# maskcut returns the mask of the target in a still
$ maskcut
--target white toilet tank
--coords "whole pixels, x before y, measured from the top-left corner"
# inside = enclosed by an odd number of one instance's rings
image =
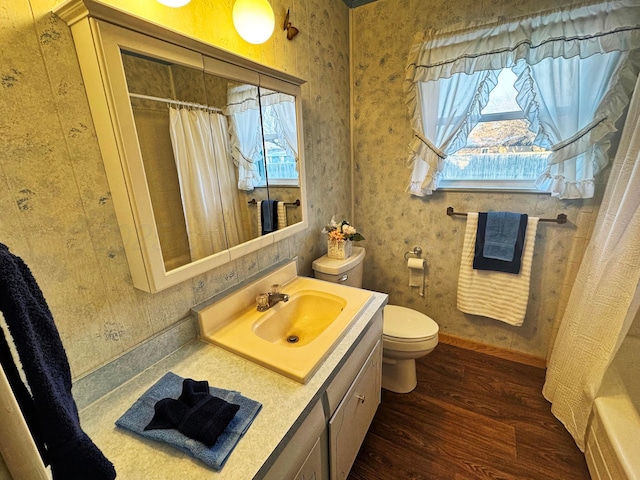
[[[351,256],[346,259],[333,259],[325,255],[313,261],[312,266],[316,278],[323,280],[355,287],[362,288],[363,265],[363,261],[365,257],[365,249],[361,247],[353,247]]]

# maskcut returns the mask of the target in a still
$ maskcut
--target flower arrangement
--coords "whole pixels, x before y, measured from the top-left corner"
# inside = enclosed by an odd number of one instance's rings
[[[329,240],[336,240],[338,241],[343,240],[360,241],[365,239],[358,231],[345,220],[338,224],[333,216],[330,223],[323,228],[322,232],[328,235]]]

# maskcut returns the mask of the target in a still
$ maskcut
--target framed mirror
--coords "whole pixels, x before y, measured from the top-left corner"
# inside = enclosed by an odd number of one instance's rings
[[[301,108],[299,100],[301,80],[172,32],[158,32],[163,28],[128,17],[125,28],[93,18],[89,13],[84,20],[71,25],[129,265],[135,287],[150,292],[159,291],[238,258],[307,228],[303,153]]]

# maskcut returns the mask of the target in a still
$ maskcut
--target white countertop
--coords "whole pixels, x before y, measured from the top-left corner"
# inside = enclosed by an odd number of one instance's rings
[[[359,317],[307,384],[303,385],[208,343],[197,340],[178,350],[79,412],[82,428],[115,466],[119,478],[126,480],[226,479],[239,480],[255,478],[264,463],[271,464],[286,442],[281,442],[293,426],[297,426],[301,415],[308,412],[333,376],[345,357],[353,350],[375,314],[386,302],[387,295],[372,292],[372,299],[362,311]],[[244,396],[261,402],[263,407],[220,471],[215,471],[173,447],[141,437],[114,426],[115,422],[142,394],[168,371],[185,378],[208,381],[211,386],[240,391]],[[266,467],[257,478],[267,472]]]

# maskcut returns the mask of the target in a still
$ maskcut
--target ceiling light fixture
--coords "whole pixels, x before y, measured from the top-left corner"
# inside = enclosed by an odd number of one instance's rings
[[[157,0],[159,4],[160,3],[166,6],[176,8],[184,6],[190,2],[190,0]]]
[[[234,26],[241,37],[248,42],[254,44],[260,44],[266,42],[273,33],[275,22],[274,12],[267,0],[236,0],[232,13]]]

